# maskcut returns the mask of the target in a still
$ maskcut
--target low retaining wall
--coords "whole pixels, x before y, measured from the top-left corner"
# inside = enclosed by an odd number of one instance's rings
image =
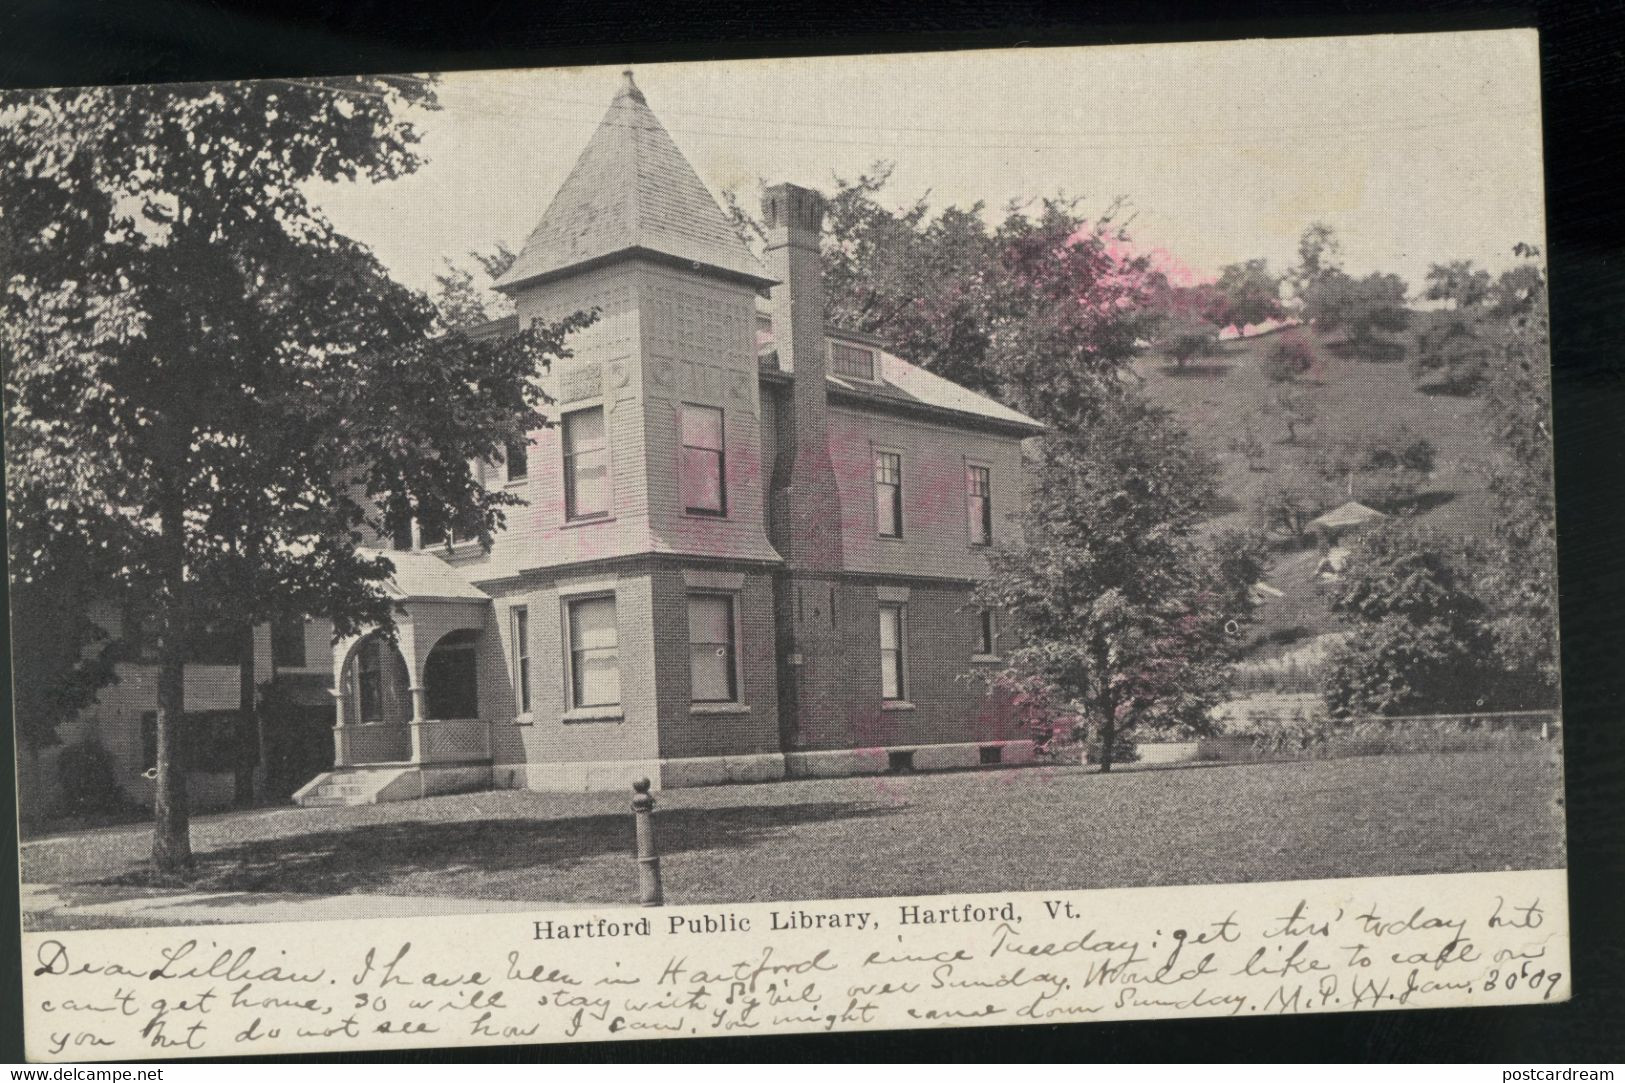
[[[914,771],[962,770],[1032,763],[1036,757],[1032,740],[998,742],[911,746],[678,759],[618,760],[531,764],[498,764],[491,770],[494,787],[549,792],[628,791],[633,781],[647,777],[656,789],[777,781],[789,778],[832,778]]]

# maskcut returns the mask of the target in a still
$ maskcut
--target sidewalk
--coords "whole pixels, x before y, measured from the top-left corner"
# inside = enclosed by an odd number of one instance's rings
[[[23,885],[20,900],[26,930],[89,928],[316,921],[467,914],[552,911],[583,908],[579,905],[539,901],[355,894],[327,895],[243,892],[209,893],[87,886]]]

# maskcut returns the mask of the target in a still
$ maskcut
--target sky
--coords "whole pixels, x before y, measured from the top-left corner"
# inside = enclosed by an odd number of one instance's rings
[[[1533,30],[1470,33],[985,51],[639,65],[633,75],[655,113],[714,194],[733,187],[754,203],[761,180],[827,187],[834,176],[853,178],[881,159],[896,163],[889,196],[900,207],[927,193],[933,206],[982,202],[998,212],[1010,201],[1062,193],[1082,197],[1084,210],[1098,214],[1120,196],[1129,201],[1133,242],[1203,279],[1238,260],[1265,256],[1278,271],[1294,262],[1297,236],[1313,220],[1328,223],[1339,233],[1348,272],[1398,272],[1417,291],[1430,263],[1468,258],[1494,271],[1512,265],[1515,242],[1543,243],[1537,42]],[[316,185],[311,193],[344,232],[369,244],[400,280],[427,289],[445,257],[504,242],[516,250],[535,224],[602,117],[622,79],[619,66],[443,73],[439,112],[414,112],[427,162],[416,174],[383,184]]]

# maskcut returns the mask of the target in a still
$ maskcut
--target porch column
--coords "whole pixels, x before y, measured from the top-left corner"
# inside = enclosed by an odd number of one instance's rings
[[[408,724],[410,741],[409,761],[414,764],[423,763],[422,724],[427,718],[426,692],[422,677],[423,663],[418,649],[414,616],[408,607],[397,624],[398,645],[408,670],[408,689],[411,701],[411,718]]]
[[[335,754],[334,761],[336,767],[347,767],[351,762],[350,734],[347,728],[347,714],[348,698],[344,678],[344,671],[354,647],[361,637],[349,637],[334,644],[333,656],[333,684],[330,694],[334,697],[335,715],[334,738]]]
[[[412,703],[412,718],[410,726],[411,747],[410,759],[413,764],[423,763],[422,734],[421,725],[427,721],[426,698],[426,689],[420,684],[415,684],[409,687]]]
[[[345,707],[346,697],[341,689],[335,688],[329,692],[334,697],[335,709],[335,723],[333,731],[335,752],[334,761],[336,767],[344,767],[349,765],[349,734],[346,728]]]

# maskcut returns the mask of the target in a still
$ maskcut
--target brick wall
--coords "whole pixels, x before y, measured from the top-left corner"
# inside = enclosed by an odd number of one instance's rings
[[[779,746],[771,576],[760,571],[664,568],[653,575],[656,631],[656,688],[660,705],[659,747],[662,758],[744,755],[778,752]],[[687,599],[691,591],[726,593],[733,598],[735,611],[738,694],[738,705],[696,705],[692,703]]]
[[[1003,695],[991,694],[984,679],[997,670],[997,663],[973,661],[977,632],[970,585],[846,578],[817,584],[823,590],[813,605],[814,583],[808,581],[789,593],[789,606],[804,610],[797,637],[801,645],[800,692],[802,700],[793,744],[797,749],[820,750],[942,743],[988,742],[1022,737]],[[881,695],[879,613],[882,594],[905,605],[905,707],[884,704]],[[833,595],[836,617],[827,634],[810,633],[807,622],[828,622],[828,600]]]
[[[492,704],[494,758],[497,764],[563,763],[621,759],[652,759],[658,754],[652,573],[646,570],[567,575],[544,584],[517,586],[498,594],[493,611],[494,641],[502,649],[482,651],[482,704]],[[572,718],[567,705],[565,603],[569,598],[611,593],[615,596],[622,702],[618,712],[597,712],[614,717]],[[512,676],[511,607],[528,606],[532,683],[532,711],[529,718],[515,718]]]
[[[969,464],[985,465],[991,472],[994,542],[1010,542],[1019,537],[1022,466],[1020,441],[1010,437],[833,405],[830,411],[830,447],[844,511],[843,538],[846,570],[900,576],[936,576],[967,579],[984,578],[988,572],[983,548],[971,544],[965,472]],[[874,454],[880,449],[901,455],[903,494],[903,537],[899,540],[877,536],[874,488]]]

